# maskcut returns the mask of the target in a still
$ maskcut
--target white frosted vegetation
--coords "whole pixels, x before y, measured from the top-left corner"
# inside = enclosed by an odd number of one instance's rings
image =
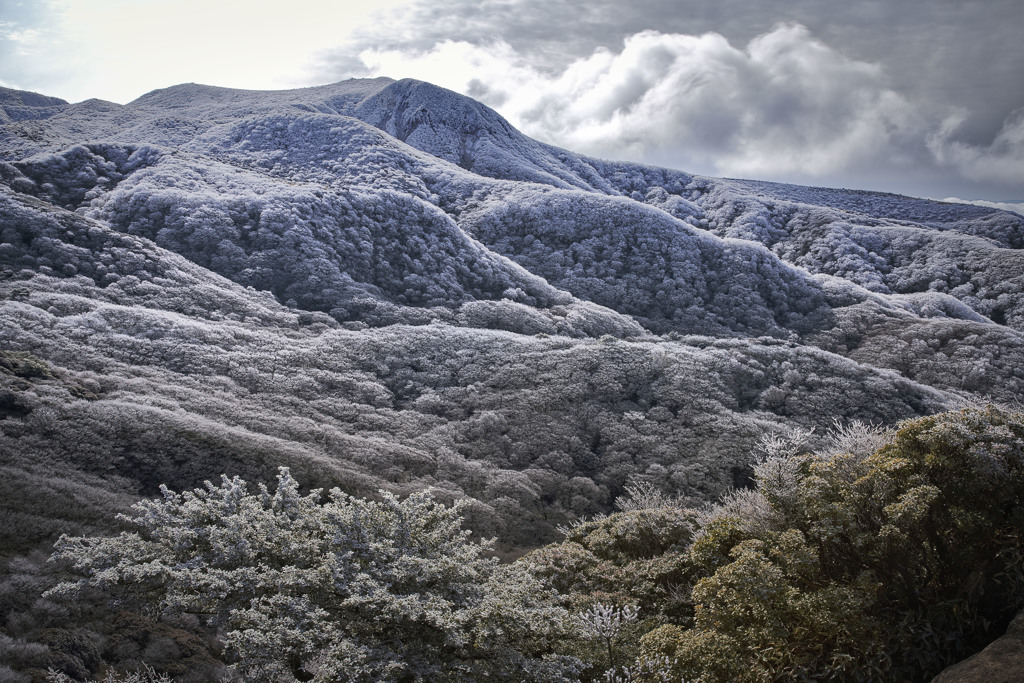
[[[7,302],[19,323],[11,341],[76,371],[122,374],[139,405],[153,404],[149,418],[167,424],[204,416],[200,432],[217,433],[215,452],[246,460],[232,444],[270,438],[260,452],[325,463],[400,483],[443,479],[406,459],[472,468],[444,474],[448,490],[503,503],[478,508],[489,528],[506,531],[553,503],[570,515],[600,510],[633,474],[667,477],[673,492],[694,496],[728,485],[764,415],[810,425],[832,417],[890,420],[941,405],[940,389],[1013,397],[1021,383],[1014,274],[1021,221],[1006,213],[875,195],[699,178],[675,171],[589,159],[532,142],[480,104],[422,82],[377,80],[293,91],[257,93],[191,85],[157,91],[125,107],[93,102],[50,110],[42,137],[9,125],[5,183],[19,194],[5,195],[4,256],[11,290],[29,285],[30,297]],[[535,483],[510,496],[471,481],[477,464],[532,476]],[[360,445],[335,456],[337,447],[369,436],[396,449],[398,461]],[[717,464],[709,470],[679,455],[711,441]],[[582,475],[598,493],[562,498],[554,493]],[[644,344],[570,343],[565,337],[648,338]],[[34,203],[25,193],[100,221],[96,223]],[[745,424],[731,439],[712,435],[725,424]],[[452,324],[514,333],[455,333]],[[676,334],[677,342],[654,342],[651,332]],[[220,392],[193,403],[204,383]],[[182,448],[176,438],[160,449]]]
[[[568,614],[553,604],[553,594],[521,565],[503,567],[462,529],[459,508],[439,504],[425,491],[401,499],[386,493],[379,502],[353,498],[337,489],[300,494],[298,482],[283,468],[273,493],[264,485],[252,494],[238,477],[177,495],[164,486],[161,500],[140,502],[128,518],[132,531],[100,540],[62,536],[54,558],[70,561],[87,577],[77,583],[58,584],[46,597],[73,595],[89,587],[103,588],[122,604],[147,610],[148,595],[159,591],[165,612],[198,614],[223,630],[227,654],[247,680],[398,681],[412,676],[453,681],[515,676],[538,681],[561,680],[576,667],[569,657],[543,657],[545,641],[568,630]]]
[[[993,209],[855,192],[705,178],[677,171],[590,159],[527,139],[485,106],[424,83],[385,79],[266,94],[190,85],[154,92],[131,104],[36,102],[36,114],[0,125],[0,444],[4,553],[27,553],[64,532],[84,534],[110,527],[110,514],[164,484],[184,490],[223,473],[265,483],[284,465],[310,485],[373,497],[380,488],[400,497],[430,487],[437,502],[459,504],[467,526],[512,552],[556,538],[556,527],[608,511],[625,490],[696,507],[731,490],[729,509],[761,510],[763,500],[742,491],[757,474],[754,445],[767,430],[827,430],[833,422],[884,425],[968,401],[1015,401],[1024,387],[1023,218]],[[8,590],[6,626],[13,639],[59,623],[50,606],[22,604]],[[871,442],[870,430],[851,430],[836,443]]]

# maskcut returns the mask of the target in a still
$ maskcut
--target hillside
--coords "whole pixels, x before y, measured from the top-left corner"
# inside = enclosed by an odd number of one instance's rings
[[[696,508],[751,485],[763,436],[798,436],[808,450],[828,446],[837,425],[887,425],[972,403],[1018,403],[1024,389],[1024,217],[1002,211],[884,194],[694,176],[680,171],[589,158],[528,139],[483,104],[424,82],[375,79],[287,91],[255,92],[188,84],[152,92],[125,106],[94,100],[76,103],[0,88],[0,453],[0,676],[20,666],[78,648],[73,659],[51,662],[79,679],[100,666],[80,636],[48,627],[60,612],[38,595],[54,582],[44,561],[59,534],[107,533],[121,527],[114,515],[165,484],[182,491],[226,475],[270,483],[283,465],[304,485],[376,499],[430,489],[440,503],[463,502],[462,517],[475,538],[496,536],[499,555],[513,556],[561,538],[558,527],[609,512],[629,491]],[[86,632],[107,634],[105,662],[168,661],[202,681],[220,666],[188,630],[136,637],[135,651],[115,639],[143,623],[99,611]]]
[[[191,84],[155,91],[125,106],[94,100],[73,104],[29,93],[3,92],[0,283],[4,356],[34,363],[35,374],[3,366],[4,505],[21,525],[8,526],[4,552],[28,550],[85,514],[164,483],[183,488],[224,472],[264,480],[285,463],[308,481],[361,493],[437,486],[451,498],[471,497],[473,527],[516,547],[554,538],[554,525],[606,509],[628,481],[640,479],[699,503],[748,480],[752,445],[765,430],[825,428],[834,420],[887,423],[971,401],[1017,401],[1024,382],[1024,218],[1007,212],[879,194],[698,177],[677,171],[587,158],[528,139],[484,105],[425,83],[379,79],[279,92],[242,91]],[[68,511],[57,504],[72,479],[90,504]]]

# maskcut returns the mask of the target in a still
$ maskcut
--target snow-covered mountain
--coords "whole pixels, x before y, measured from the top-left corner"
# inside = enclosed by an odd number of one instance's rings
[[[226,471],[259,480],[286,463],[306,481],[366,493],[382,487],[405,491],[427,486],[474,500],[469,517],[476,528],[519,546],[550,538],[554,524],[605,509],[628,480],[645,479],[697,503],[745,481],[757,438],[769,430],[825,428],[834,421],[890,422],[975,400],[1017,401],[1024,388],[1024,217],[998,210],[873,193],[693,176],[680,171],[594,159],[533,141],[479,102],[425,83],[374,78],[290,91],[254,92],[188,84],[153,92],[125,106],[96,100],[73,104],[31,93],[0,89],[0,447],[13,455],[0,464],[0,504],[24,524],[10,526],[2,546],[24,550],[62,530],[92,525],[127,496],[166,483],[181,488]],[[70,510],[57,504],[76,481],[83,504]]]

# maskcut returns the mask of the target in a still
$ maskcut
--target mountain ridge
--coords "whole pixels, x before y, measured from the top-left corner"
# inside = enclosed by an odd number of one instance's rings
[[[34,102],[45,116],[0,122],[0,333],[4,352],[32,355],[64,380],[2,376],[0,434],[13,457],[8,476],[53,493],[37,463],[101,479],[128,498],[167,482],[181,489],[226,471],[265,481],[285,462],[311,482],[363,493],[436,487],[452,499],[468,499],[470,525],[516,548],[553,538],[557,524],[607,509],[629,481],[647,481],[696,505],[748,480],[758,436],[771,429],[824,431],[833,420],[889,423],[973,401],[1018,401],[1024,386],[1024,218],[1002,211],[873,193],[701,177],[674,170],[585,157],[528,139],[483,104],[420,81],[377,79],[266,93],[187,84],[148,93],[126,106],[94,100],[73,104],[5,93],[10,102]],[[31,546],[74,522],[62,511],[13,544]],[[7,504],[15,515],[29,514],[30,500],[12,490]]]
[[[1018,537],[989,499],[995,474],[1009,482],[1020,447],[1020,419],[994,407],[923,417],[989,403],[1018,404],[1024,392],[1024,218],[1009,212],[884,194],[697,176],[682,171],[591,158],[529,139],[484,104],[420,81],[378,79],[267,93],[189,84],[153,91],[126,105],[94,100],[75,103],[0,89],[0,520],[0,678],[21,681],[58,669],[78,679],[148,666],[193,680],[222,678],[232,652],[193,615],[154,619],[116,607],[105,590],[67,610],[53,601],[62,566],[46,559],[80,535],[118,546],[134,503],[160,496],[194,512],[190,490],[223,491],[229,505],[194,523],[197,539],[253,524],[243,482],[268,487],[247,498],[290,529],[314,524],[277,507],[285,480],[314,507],[321,492],[390,514],[422,492],[445,506],[461,542],[508,560],[543,545],[523,563],[497,567],[493,587],[508,595],[507,571],[526,565],[537,580],[562,592],[558,609],[639,604],[643,612],[631,640],[661,633],[668,663],[689,645],[738,643],[759,663],[765,650],[694,628],[697,585],[755,587],[721,609],[747,622],[748,605],[763,606],[764,586],[812,635],[772,626],[771,643],[850,673],[861,659],[921,674],[921,633],[950,628],[964,612],[969,636],[985,618],[959,598],[976,577],[969,563],[935,560],[965,547],[998,577],[998,560]],[[434,586],[433,553],[406,564],[405,545],[427,522],[402,515],[363,575],[392,587],[400,563]],[[288,639],[306,639],[309,622],[276,577],[306,572],[310,564],[260,524],[250,537],[283,549],[288,565],[265,573],[272,598],[286,597]],[[936,513],[955,538],[976,527],[984,548],[913,542]],[[329,678],[319,650],[302,660],[291,651],[276,675]],[[327,564],[309,570],[335,599],[337,571],[352,555],[326,550]],[[573,637],[538,649],[591,659],[604,643]],[[362,634],[381,625],[363,614],[366,596],[358,594],[356,611],[333,623]],[[927,619],[919,606],[937,585],[951,599]],[[941,489],[920,484],[949,452]],[[929,666],[961,652],[962,640],[950,639]],[[190,566],[210,559],[189,546],[179,554]],[[243,577],[270,557],[255,546]],[[432,594],[417,587],[398,614]],[[429,635],[450,632],[448,612]],[[279,653],[254,640],[256,657]],[[932,582],[905,582],[908,570]],[[620,660],[634,657],[622,638]]]

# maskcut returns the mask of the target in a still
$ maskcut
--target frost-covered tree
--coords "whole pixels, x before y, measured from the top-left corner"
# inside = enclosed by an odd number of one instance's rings
[[[592,639],[598,640],[605,646],[607,653],[609,670],[615,670],[614,645],[624,627],[636,621],[639,611],[637,607],[628,605],[620,608],[613,605],[608,605],[598,602],[588,610],[577,615],[577,620],[586,636]]]
[[[160,613],[190,613],[204,617],[223,634],[228,655],[246,679],[284,681],[452,681],[515,677],[525,680],[562,680],[574,671],[576,660],[551,654],[552,644],[571,624],[567,612],[552,605],[543,586],[519,565],[500,566],[488,552],[488,543],[473,543],[461,528],[460,506],[444,506],[425,491],[402,499],[384,492],[379,502],[356,499],[336,489],[301,495],[297,481],[282,467],[275,492],[262,485],[252,494],[238,477],[178,495],[164,487],[162,498],[137,503],[132,516],[122,516],[132,529],[107,538],[61,537],[53,557],[70,565],[82,578],[58,585],[50,594],[73,598],[95,586],[120,603]]]

